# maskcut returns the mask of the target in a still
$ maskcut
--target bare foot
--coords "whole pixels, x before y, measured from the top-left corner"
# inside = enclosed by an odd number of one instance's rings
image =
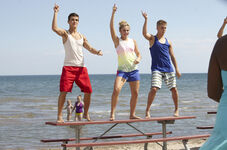
[[[115,119],[115,116],[113,115],[111,115],[109,120],[112,121],[116,120]]]
[[[141,119],[141,117],[140,117],[133,115],[135,116],[130,116],[129,120],[130,119]]]
[[[175,110],[174,115],[172,116],[177,117],[179,116],[179,110],[177,110],[179,109]]]
[[[148,113],[147,111],[146,114],[145,118],[147,119],[151,118],[150,115],[149,111]]]
[[[62,118],[58,118],[56,122],[59,123],[64,123],[64,120]]]
[[[86,116],[84,113],[83,118],[86,119],[88,120],[86,121],[91,121],[90,116],[87,114]]]

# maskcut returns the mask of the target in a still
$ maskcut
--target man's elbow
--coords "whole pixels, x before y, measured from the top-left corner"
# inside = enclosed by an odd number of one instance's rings
[[[52,26],[52,31],[57,32],[57,29],[56,28]]]
[[[146,32],[142,32],[143,35],[146,39],[146,34],[147,36]]]

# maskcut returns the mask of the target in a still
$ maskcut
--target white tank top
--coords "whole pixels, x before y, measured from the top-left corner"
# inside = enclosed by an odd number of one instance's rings
[[[84,58],[82,49],[83,45],[83,36],[79,33],[80,34],[82,38],[78,40],[76,40],[67,30],[68,36],[67,41],[63,44],[64,46],[65,51],[65,55],[64,66],[73,66],[84,67]]]
[[[130,72],[136,70],[138,67],[134,62],[136,59],[137,58],[134,49],[135,51],[135,45],[133,39],[128,38],[127,40],[122,40],[120,37],[119,42],[119,44],[116,49],[118,56],[118,71]]]

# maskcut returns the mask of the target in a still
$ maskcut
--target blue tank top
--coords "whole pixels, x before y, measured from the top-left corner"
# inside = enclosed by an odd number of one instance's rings
[[[157,37],[155,35],[155,40],[153,45],[154,46],[150,47],[150,52],[152,59],[152,64],[151,69],[152,71],[169,72],[174,72],[172,65],[170,61],[170,57],[169,50],[170,44],[169,44],[167,39],[165,37],[166,41],[164,44],[160,43]]]

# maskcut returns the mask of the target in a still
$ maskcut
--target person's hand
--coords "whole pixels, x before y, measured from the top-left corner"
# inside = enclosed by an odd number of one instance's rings
[[[53,8],[55,13],[57,13],[59,11],[59,7],[56,3],[54,7],[55,8]]]
[[[147,17],[147,13],[142,11],[142,16],[143,14],[144,19],[147,19],[148,15]]]
[[[115,13],[117,11],[117,7],[115,3],[113,7],[113,12]]]
[[[177,69],[176,74],[177,78],[179,79],[181,76],[181,74]]]
[[[227,24],[227,16],[224,20],[224,24]]]
[[[136,60],[135,58],[134,64],[139,64],[140,62],[141,61],[137,58]]]
[[[101,50],[100,49],[97,53],[98,56],[103,56],[103,54]]]

